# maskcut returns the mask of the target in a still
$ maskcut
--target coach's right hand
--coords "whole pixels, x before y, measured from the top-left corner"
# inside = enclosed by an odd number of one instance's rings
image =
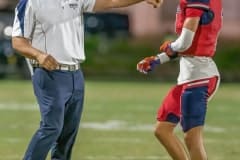
[[[54,57],[53,57],[49,54],[43,53],[39,53],[36,57],[37,60],[40,66],[46,69],[52,71],[50,70],[55,70],[58,66],[59,65],[57,61],[56,61]]]

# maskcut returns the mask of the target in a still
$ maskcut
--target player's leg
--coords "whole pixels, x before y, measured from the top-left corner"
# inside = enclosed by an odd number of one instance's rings
[[[160,142],[165,148],[171,157],[175,160],[187,160],[188,158],[188,154],[185,149],[184,146],[178,138],[174,133],[174,130],[180,119],[180,99],[182,88],[181,86],[176,86],[169,92],[162,105],[158,113],[157,120],[158,118],[157,127],[156,125],[155,135]]]
[[[182,116],[181,125],[182,123],[183,130],[185,133],[185,142],[189,152],[191,159],[198,160],[207,160],[207,156],[204,145],[203,138],[203,129],[206,113],[207,107],[207,103],[209,96],[213,95],[217,88],[218,80],[217,76],[212,78],[189,83],[184,85],[184,90],[182,96],[181,106]]]
[[[193,160],[207,160],[207,154],[205,150],[203,139],[203,127],[201,126],[197,127],[195,127],[191,129],[185,133],[185,142],[191,158]]]
[[[74,83],[73,94],[71,98],[67,103],[66,106],[64,120],[64,125],[63,129],[52,150],[52,159],[55,160],[70,160],[71,156],[72,148],[74,144],[78,130],[82,112],[83,107],[84,91],[84,81],[83,76],[81,71],[79,71],[72,73],[74,80],[73,78]]]
[[[50,149],[60,134],[63,126],[63,124],[65,101],[72,95],[65,86],[62,86],[62,81],[66,82],[62,76],[57,76],[55,72],[53,71],[50,72],[40,68],[35,70],[33,78],[34,91],[38,101],[40,107],[41,117],[41,122],[40,127],[35,134],[32,139],[30,143],[26,152],[24,160],[45,160]]]
[[[182,119],[181,123],[183,127],[183,129],[185,133],[185,142],[189,152],[191,159],[198,160],[206,160],[207,158],[203,143],[202,131],[202,127],[204,124],[205,116],[206,114],[207,86],[199,86],[201,87],[196,87],[185,89],[182,96]]]
[[[187,152],[186,152],[183,144],[182,143],[174,133],[174,129],[176,126],[176,124],[175,123],[165,122],[157,122],[157,126],[155,132],[155,134],[157,138],[165,148],[171,157],[175,160],[188,160]]]

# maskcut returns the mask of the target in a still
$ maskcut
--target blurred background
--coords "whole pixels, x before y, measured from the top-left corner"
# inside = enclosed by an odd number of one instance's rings
[[[79,133],[73,153],[73,160],[171,160],[165,150],[157,141],[153,135],[156,111],[162,100],[171,86],[175,84],[178,71],[178,60],[160,66],[153,72],[147,75],[142,75],[136,71],[136,63],[144,57],[157,54],[159,46],[164,40],[176,38],[174,32],[174,23],[177,0],[165,0],[162,8],[154,9],[144,3],[125,8],[112,10],[95,14],[85,13],[85,47],[87,59],[82,65],[86,80],[86,90],[84,110]],[[24,58],[14,51],[11,46],[11,34],[15,7],[18,0],[0,0],[0,160],[17,160],[21,159],[33,133],[38,127],[40,116],[32,88],[29,72]],[[240,95],[240,16],[239,12],[240,0],[222,0],[224,9],[224,22],[217,48],[217,52],[214,58],[220,70],[222,82],[216,95],[209,104],[205,129],[205,143],[210,160],[239,160],[240,154],[240,115],[240,103],[239,99]],[[179,136],[183,137],[180,127],[175,130]]]
[[[176,5],[178,1],[166,1],[162,8],[154,9],[144,3],[121,9],[114,9],[103,13],[89,14],[85,14],[85,30],[86,34],[85,39],[85,47],[87,59],[83,66],[86,77],[93,78],[109,78],[132,79],[140,79],[145,77],[136,72],[135,65],[143,57],[156,54],[161,43],[163,40],[174,38],[174,25]],[[216,56],[214,58],[222,75],[222,81],[227,82],[240,81],[240,73],[238,70],[240,66],[240,44],[240,31],[239,27],[240,23],[240,14],[238,14],[238,8],[240,5],[240,1],[235,0],[223,1],[224,13],[224,25],[220,37]],[[11,33],[11,28],[14,16],[14,9],[18,0],[0,0],[0,78],[14,78],[29,79],[29,73],[23,57],[20,56],[13,51],[11,47],[10,37]],[[169,63],[163,67],[159,67],[158,71],[150,74],[151,79],[164,80],[175,80],[178,71],[177,67],[177,63]]]

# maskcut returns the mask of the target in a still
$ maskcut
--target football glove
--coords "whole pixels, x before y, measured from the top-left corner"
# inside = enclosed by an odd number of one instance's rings
[[[171,58],[169,59],[173,59],[177,57],[178,55],[178,53],[172,50],[171,45],[171,41],[165,41],[160,47],[160,51],[164,52]]]
[[[137,70],[142,73],[146,74],[154,69],[156,65],[160,64],[160,59],[156,56],[149,56],[151,57],[147,57],[140,61],[137,65]]]

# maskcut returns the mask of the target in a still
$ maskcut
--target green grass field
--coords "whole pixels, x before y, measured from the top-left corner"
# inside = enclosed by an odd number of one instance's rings
[[[155,82],[108,82],[86,81],[86,87],[85,106],[79,134],[73,152],[73,160],[170,160],[164,148],[158,143],[153,135],[156,111],[162,100],[164,95],[172,84],[166,84],[162,82],[157,83]],[[0,81],[0,160],[20,160],[32,135],[37,128],[39,123],[39,114],[37,106],[30,81]],[[207,119],[205,130],[205,139],[209,160],[239,160],[240,154],[240,84],[222,84],[218,92],[213,100],[209,104]],[[183,136],[179,128],[176,131],[180,137]]]

